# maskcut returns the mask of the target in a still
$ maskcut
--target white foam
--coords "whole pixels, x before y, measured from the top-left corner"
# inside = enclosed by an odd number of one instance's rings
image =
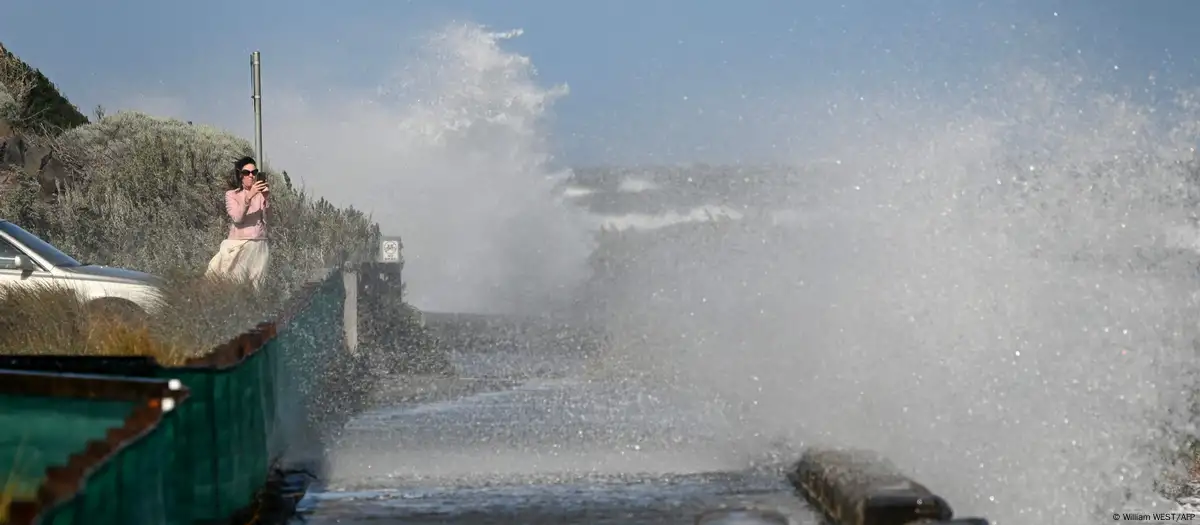
[[[594,194],[595,190],[590,188],[575,186],[569,186],[564,188],[561,194],[564,197],[570,199],[579,198]]]
[[[1166,227],[1165,236],[1165,242],[1168,247],[1172,248],[1200,253],[1200,229],[1194,225],[1175,225]]]
[[[616,191],[623,193],[640,193],[659,189],[660,186],[651,181],[633,177],[628,177],[621,180]]]
[[[621,231],[626,230],[654,230],[677,225],[693,223],[703,223],[726,220],[741,220],[745,216],[741,212],[730,207],[717,205],[701,205],[682,212],[671,211],[659,214],[652,214],[632,213],[620,215],[608,215],[592,216],[600,229]]]

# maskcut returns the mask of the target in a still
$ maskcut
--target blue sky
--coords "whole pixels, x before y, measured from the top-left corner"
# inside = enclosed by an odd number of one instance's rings
[[[569,163],[682,159],[733,155],[716,147],[729,136],[719,131],[757,100],[756,111],[769,113],[775,97],[903,79],[937,82],[970,82],[985,64],[1075,55],[1114,89],[1141,90],[1152,73],[1161,85],[1185,88],[1196,83],[1200,42],[1193,25],[1200,17],[1200,1],[1055,0],[842,2],[760,1],[733,2],[601,1],[372,1],[319,2],[311,0],[212,1],[199,3],[124,0],[119,7],[83,0],[8,0],[0,24],[6,46],[43,71],[86,113],[94,106],[158,108],[249,134],[248,53],[257,48],[264,53],[267,96],[274,83],[305,81],[329,86],[369,86],[379,82],[379,72],[395,68],[412,36],[454,19],[469,20],[501,30],[520,28],[526,33],[505,47],[531,57],[544,84],[568,83],[571,93],[554,107],[552,140],[558,155]]]

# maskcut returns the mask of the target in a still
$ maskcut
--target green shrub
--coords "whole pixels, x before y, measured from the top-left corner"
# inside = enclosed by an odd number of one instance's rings
[[[132,112],[121,112],[66,132],[55,140],[55,155],[65,162],[69,176],[55,199],[39,198],[40,184],[33,175],[24,174],[17,188],[0,203],[0,213],[83,261],[131,268],[158,274],[184,269],[204,269],[228,230],[229,222],[224,210],[223,193],[227,188],[233,160],[252,153],[252,146],[245,140],[215,128]],[[378,229],[365,214],[353,209],[338,209],[323,199],[313,201],[304,191],[291,187],[282,176],[268,175],[272,178],[271,259],[269,278],[273,286],[289,287],[307,280],[315,270],[329,266],[345,254],[360,253],[376,244]]]

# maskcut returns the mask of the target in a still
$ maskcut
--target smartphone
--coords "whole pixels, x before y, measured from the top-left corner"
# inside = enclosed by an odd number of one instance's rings
[[[256,181],[262,182],[266,182],[266,174],[263,170],[259,170],[256,175]]]

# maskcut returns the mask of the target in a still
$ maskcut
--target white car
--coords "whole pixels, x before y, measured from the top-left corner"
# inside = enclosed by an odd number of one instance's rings
[[[83,264],[31,233],[8,221],[0,219],[0,288],[25,284],[67,285],[78,291],[90,307],[97,306],[114,312],[144,314],[155,312],[160,305],[162,279],[146,273],[120,268]]]

